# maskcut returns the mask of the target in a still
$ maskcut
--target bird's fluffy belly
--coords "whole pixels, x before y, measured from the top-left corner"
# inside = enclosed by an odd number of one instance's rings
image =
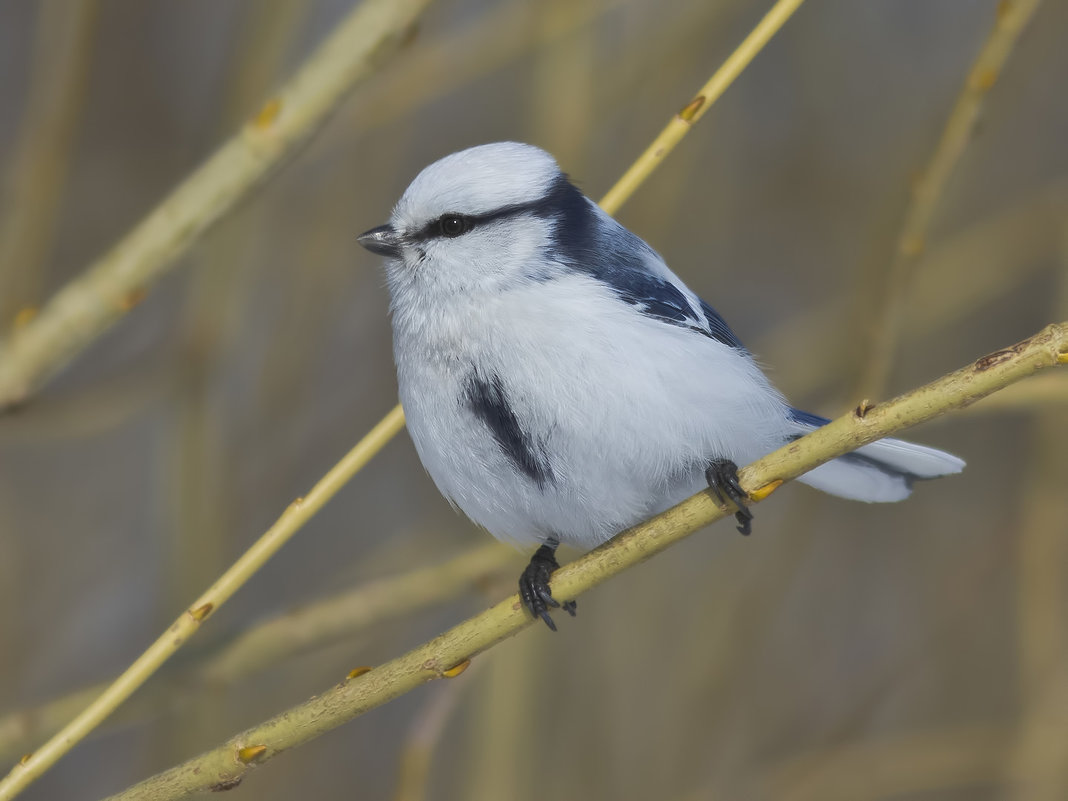
[[[726,457],[742,464],[782,443],[784,404],[748,357],[696,332],[644,318],[627,327],[612,326],[587,306],[584,315],[554,315],[545,309],[540,317],[481,336],[477,318],[468,325],[464,344],[468,362],[455,358],[405,360],[405,353],[427,353],[427,343],[412,348],[397,330],[398,379],[410,433],[423,463],[442,493],[497,538],[523,544],[553,539],[587,548],[700,490],[707,461]],[[473,370],[487,380],[499,375],[508,407],[532,445],[545,459],[550,476],[541,483],[522,471],[464,398]],[[607,304],[603,315],[634,314],[629,308]],[[530,311],[520,305],[514,315]]]
[[[702,486],[703,463],[683,464],[667,451],[654,458],[656,466],[633,459],[636,449],[633,438],[627,448],[614,439],[603,439],[595,425],[579,426],[550,421],[542,409],[538,426],[529,425],[533,416],[522,394],[510,388],[508,396],[531,439],[545,448],[548,476],[541,484],[524,472],[467,406],[454,400],[463,388],[457,383],[456,394],[437,391],[430,385],[419,391],[417,381],[402,388],[401,398],[408,415],[409,431],[422,461],[441,492],[474,521],[501,539],[519,544],[532,544],[552,538],[580,547],[593,547],[618,531],[691,494]]]

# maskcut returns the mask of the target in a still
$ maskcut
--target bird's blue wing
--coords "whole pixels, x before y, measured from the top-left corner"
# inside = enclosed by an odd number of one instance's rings
[[[608,286],[622,301],[633,306],[642,314],[666,323],[690,329],[733,348],[745,351],[743,345],[719,314],[707,303],[699,300],[699,310],[694,307],[658,254],[640,238],[619,224],[585,197],[565,178],[554,188],[552,209],[555,222],[552,231],[554,256],[573,270],[585,273]],[[538,273],[538,281],[548,277]]]

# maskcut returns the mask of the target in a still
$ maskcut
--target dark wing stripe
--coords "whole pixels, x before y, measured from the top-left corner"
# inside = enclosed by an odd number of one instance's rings
[[[634,306],[645,315],[667,322],[688,327],[700,326],[701,322],[689,305],[685,296],[674,286],[648,273],[626,270],[619,270],[611,272],[609,285],[622,300]]]
[[[716,311],[713,307],[701,299],[701,309],[710,328],[712,338],[731,347],[741,350],[745,350],[744,346],[725,321]]]
[[[473,414],[488,427],[499,447],[515,468],[532,480],[541,488],[553,480],[551,467],[542,449],[533,443],[529,434],[522,428],[514,411],[510,405],[500,377],[496,374],[487,382],[473,372],[466,382],[466,401]]]

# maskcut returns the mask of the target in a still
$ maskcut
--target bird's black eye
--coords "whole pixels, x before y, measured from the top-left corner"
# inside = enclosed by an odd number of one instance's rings
[[[472,229],[472,221],[467,217],[463,215],[453,213],[449,213],[442,216],[438,221],[437,226],[441,235],[451,238],[458,237]]]

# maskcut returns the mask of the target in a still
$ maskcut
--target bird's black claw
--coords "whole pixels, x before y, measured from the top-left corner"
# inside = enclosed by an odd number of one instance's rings
[[[541,618],[552,631],[557,631],[556,626],[548,612],[548,608],[561,608],[572,616],[576,614],[577,605],[575,601],[559,602],[552,596],[549,583],[552,573],[560,567],[555,557],[555,545],[545,545],[541,546],[534,554],[519,580],[519,593],[522,602],[535,618]]]
[[[539,598],[549,607],[556,608],[560,608],[560,603],[555,600],[547,589],[538,587],[536,591]]]
[[[737,466],[733,461],[724,459],[711,462],[706,470],[706,478],[710,489],[719,502],[724,505],[730,504],[736,507],[735,517],[738,523],[737,530],[744,535],[749,535],[751,531],[751,522],[754,517],[747,504],[749,496],[739,483],[737,471]]]

